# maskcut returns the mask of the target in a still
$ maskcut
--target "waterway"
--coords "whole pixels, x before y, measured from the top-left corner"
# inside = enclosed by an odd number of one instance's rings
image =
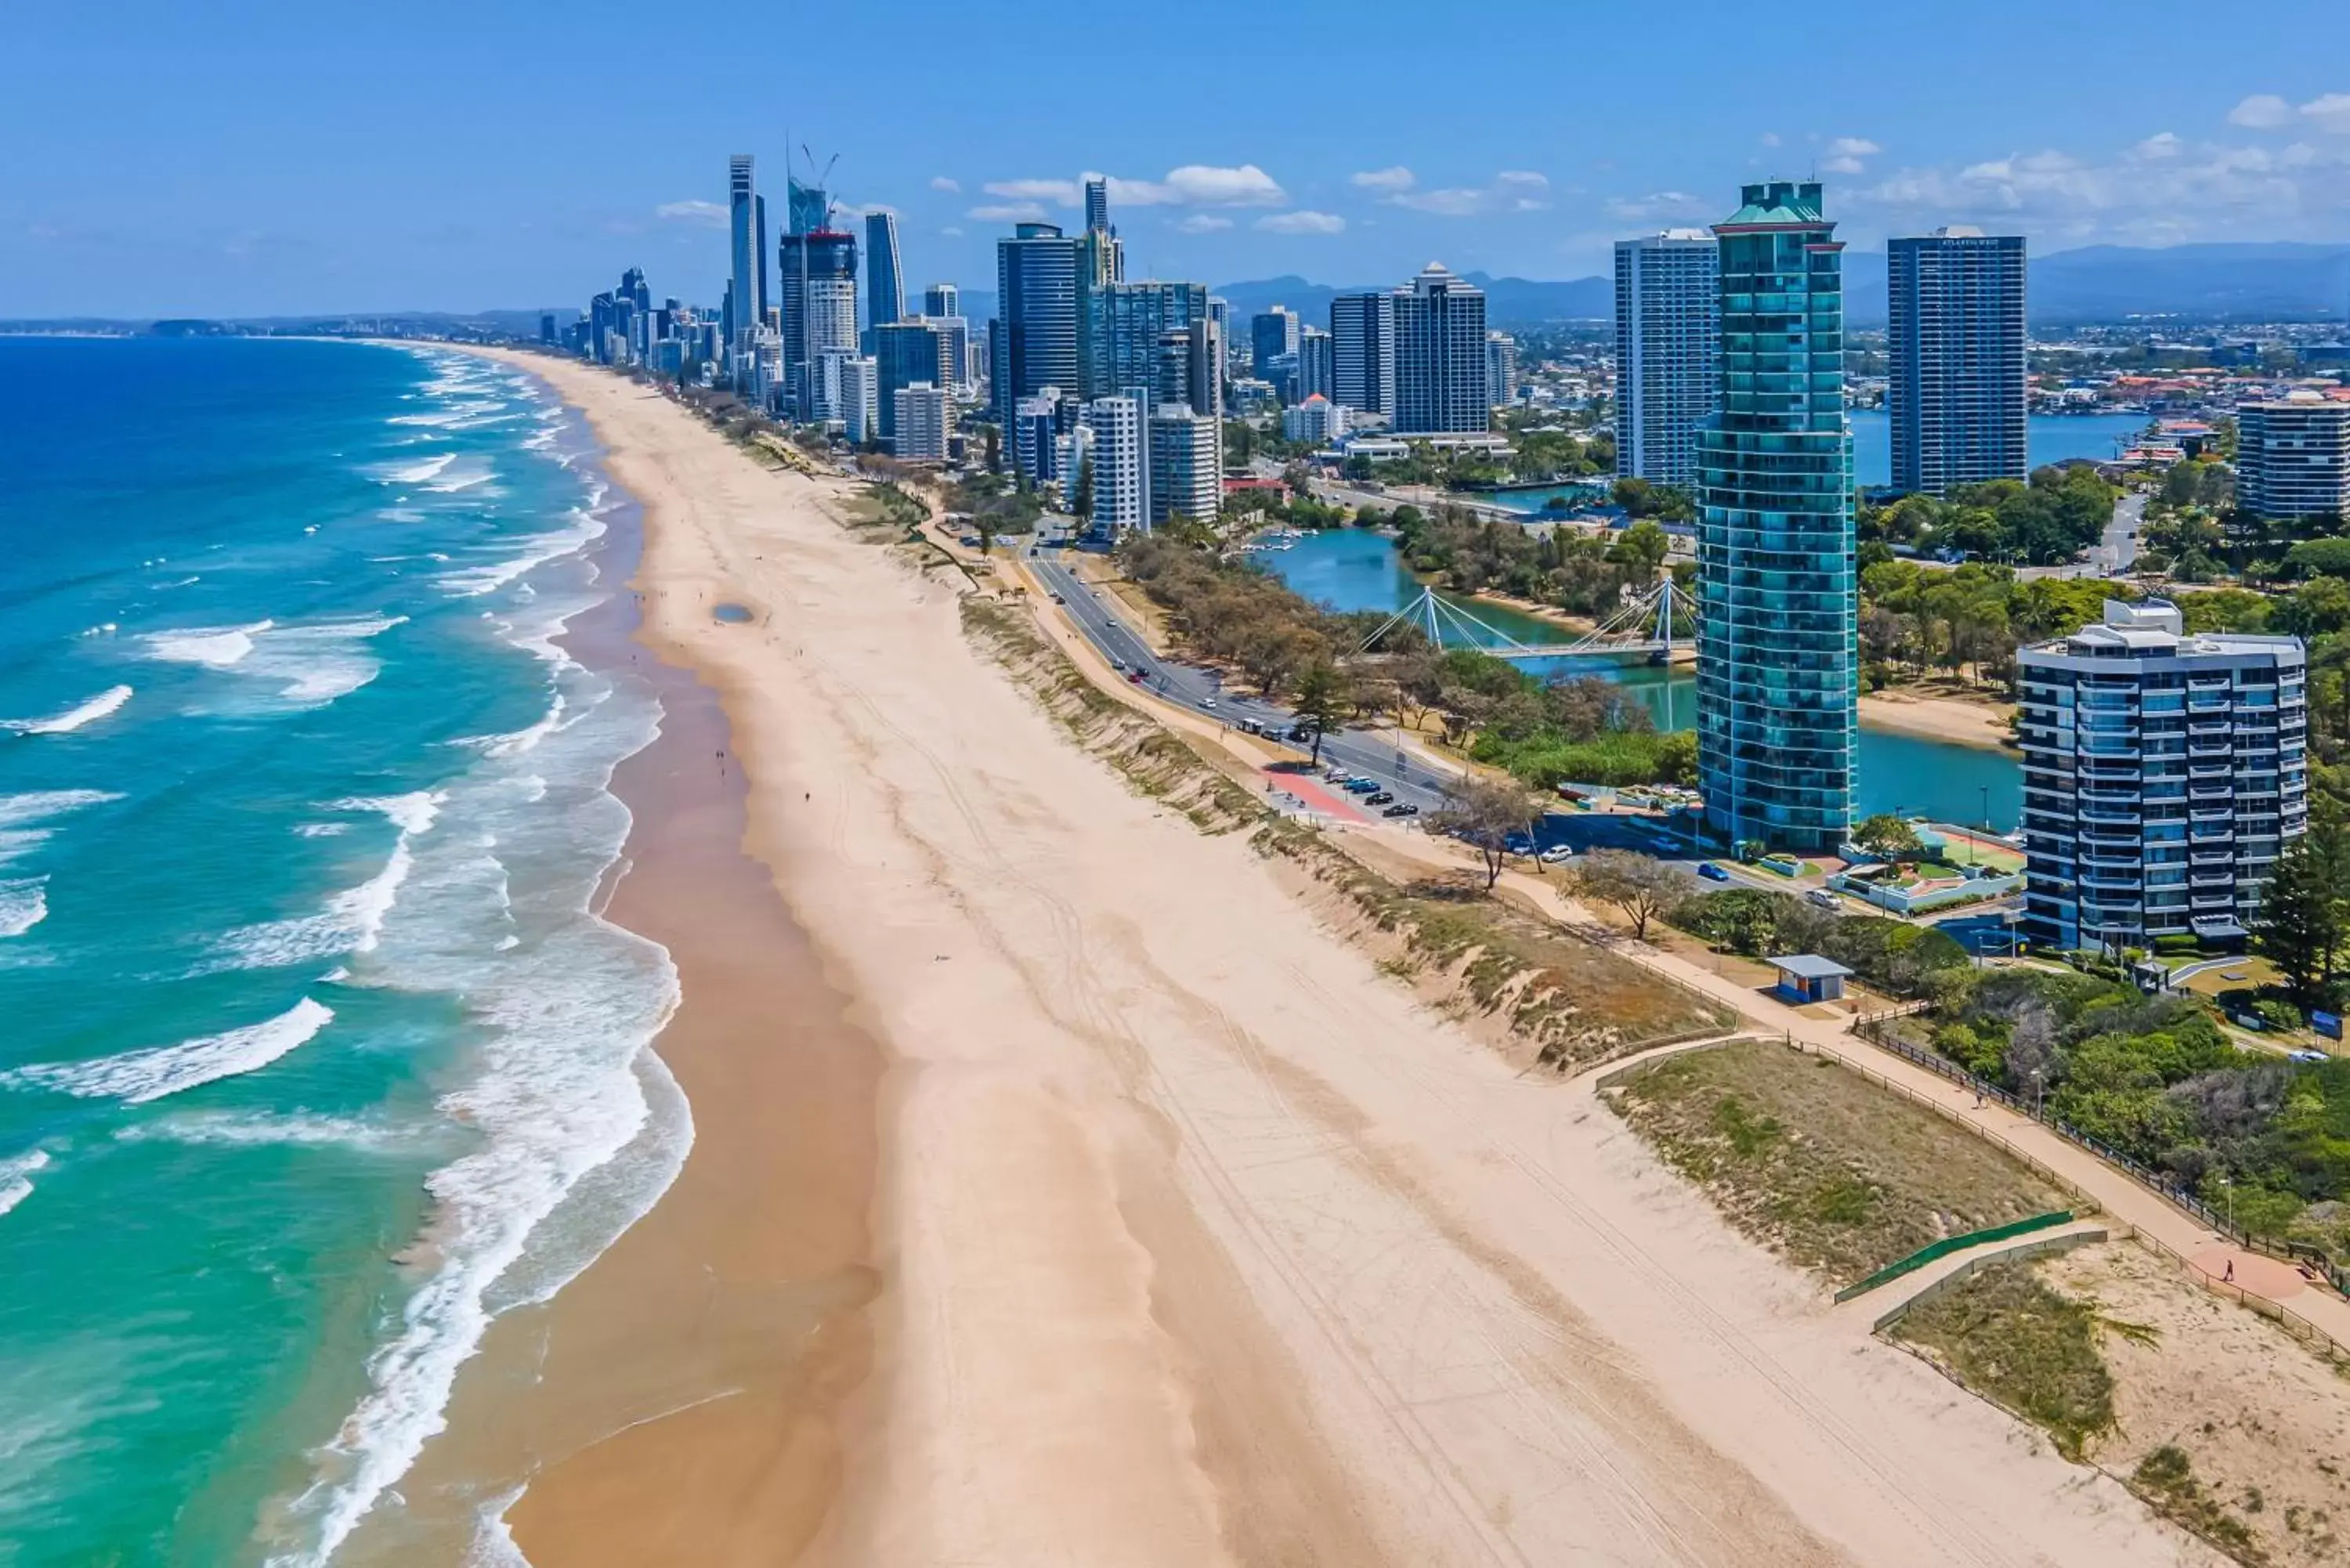
[[[2149,416],[2142,414],[2030,415],[2027,432],[2029,462],[2034,467],[2078,458],[2109,461],[2147,427]],[[1888,413],[1881,410],[1854,410],[1847,415],[1852,433],[1855,483],[1862,487],[1886,487],[1891,484],[1891,448]],[[1583,504],[1605,498],[1606,481],[1498,492],[1483,499],[1499,507],[1525,514],[1539,514],[1555,497]]]
[[[1856,805],[1862,815],[1887,810],[1971,826],[1988,819],[1997,831],[2012,831],[2021,819],[2021,774],[2017,763],[2004,753],[1863,729],[1861,736]],[[1253,557],[1307,598],[1341,611],[1398,609],[1413,601],[1422,590],[1387,537],[1347,528],[1305,535],[1287,549],[1263,552]],[[1639,694],[1661,729],[1692,728],[1696,716],[1695,679],[1687,666],[1659,668],[1633,658],[1585,656],[1516,660],[1518,667],[1542,679],[1593,674],[1619,681]],[[1575,634],[1554,623],[1482,600],[1440,596],[1517,642],[1535,645],[1572,640]]]

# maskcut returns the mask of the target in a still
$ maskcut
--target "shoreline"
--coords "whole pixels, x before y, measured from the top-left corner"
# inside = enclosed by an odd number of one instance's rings
[[[445,1411],[447,1425],[402,1482],[408,1518],[361,1527],[347,1552],[353,1563],[412,1561],[413,1533],[474,1548],[501,1531],[531,1563],[754,1563],[811,1539],[833,1502],[840,1469],[837,1408],[870,1366],[868,1219],[875,1169],[873,1106],[881,1055],[749,845],[748,788],[719,693],[647,630],[639,608],[652,516],[606,430],[588,419],[604,473],[638,508],[634,530],[615,529],[598,561],[616,582],[611,597],[574,620],[559,640],[584,665],[628,670],[652,684],[663,712],[655,740],[617,766],[608,788],[631,812],[630,832],[597,896],[601,917],[668,950],[680,979],[679,1006],[649,1047],[686,1096],[694,1139],[671,1186],[550,1303],[507,1311],[489,1324]],[[579,401],[540,375],[576,412]]]

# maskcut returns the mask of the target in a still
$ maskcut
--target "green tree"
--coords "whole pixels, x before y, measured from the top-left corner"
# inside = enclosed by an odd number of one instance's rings
[[[2290,842],[2276,862],[2251,928],[2258,949],[2284,974],[2295,1000],[2305,1007],[2320,1002],[2329,992],[2350,924],[2350,836],[2337,809],[2320,808],[2307,832]]]
[[[1090,520],[1093,512],[1094,466],[1090,452],[1081,455],[1079,472],[1072,504],[1074,515],[1081,520]]]
[[[1347,677],[1326,659],[1311,664],[1301,678],[1293,705],[1296,717],[1313,729],[1312,761],[1318,767],[1325,734],[1338,727],[1353,710],[1354,697]]]
[[[1657,574],[1669,553],[1670,535],[1656,522],[1643,520],[1625,528],[1616,541],[1613,552],[1634,571],[1634,587],[1644,589],[1653,584]]]
[[[1909,822],[1895,814],[1881,813],[1865,819],[1853,830],[1853,842],[1870,853],[1898,865],[1916,860],[1924,854],[1924,846]]]
[[[1000,472],[1002,465],[1001,455],[1001,435],[998,426],[991,424],[983,427],[983,459],[985,468],[991,472]]]
[[[1485,888],[1490,893],[1499,877],[1511,836],[1528,831],[1533,815],[1526,794],[1518,784],[1472,776],[1457,783],[1448,805],[1429,817],[1429,826],[1439,832],[1458,833],[1479,850],[1486,874]]]
[[[1584,857],[1575,877],[1579,893],[1616,906],[1632,921],[1635,940],[1644,940],[1649,922],[1677,905],[1687,894],[1687,885],[1680,873],[1654,857],[1629,850],[1595,849]]]

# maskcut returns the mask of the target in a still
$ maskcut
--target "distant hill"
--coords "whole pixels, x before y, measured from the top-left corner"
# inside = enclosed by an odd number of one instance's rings
[[[2029,262],[2027,310],[2034,327],[2116,322],[2137,317],[2168,317],[2207,322],[2340,319],[2350,304],[2350,248],[2307,244],[2243,243],[2146,248],[2101,245],[2033,255]],[[1846,253],[1846,318],[1855,327],[1882,327],[1887,322],[1887,259],[1881,252]]]

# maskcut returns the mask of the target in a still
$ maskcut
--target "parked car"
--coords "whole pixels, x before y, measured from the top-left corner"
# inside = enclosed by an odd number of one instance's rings
[[[1547,865],[1561,864],[1572,858],[1573,850],[1566,845],[1554,845],[1543,850],[1538,857],[1540,863]]]
[[[2332,1060],[2326,1053],[2310,1049],[2297,1049],[2288,1053],[2289,1060],[2298,1063],[2322,1063]]]
[[[1825,888],[1813,888],[1805,895],[1807,901],[1819,908],[1835,910],[1840,907],[1840,902],[1835,894]]]
[[[1334,783],[1342,783],[1349,776],[1345,769],[1334,766],[1324,767],[1322,775],[1326,782]]]
[[[1535,854],[1536,845],[1531,836],[1524,835],[1511,835],[1504,838],[1503,848],[1510,853],[1523,856]]]
[[[1347,793],[1366,794],[1375,792],[1380,787],[1375,780],[1360,776],[1353,776],[1345,780],[1342,786]]]
[[[1372,806],[1383,806],[1393,803],[1395,797],[1390,791],[1381,790],[1366,796],[1365,805]]]
[[[1731,880],[1729,873],[1721,866],[1711,861],[1700,862],[1696,869],[1699,876],[1704,879],[1719,882],[1727,882]]]
[[[1420,809],[1418,805],[1406,803],[1399,803],[1388,806],[1382,813],[1383,816],[1391,818],[1414,816],[1419,815]]]

